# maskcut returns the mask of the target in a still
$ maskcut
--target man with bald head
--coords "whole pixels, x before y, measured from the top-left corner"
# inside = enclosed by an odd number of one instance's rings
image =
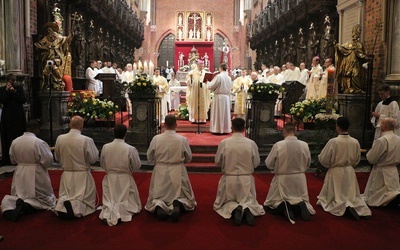
[[[381,120],[381,126],[382,136],[375,141],[371,149],[366,156],[368,160],[373,166],[363,196],[368,206],[386,206],[390,205],[397,206],[400,202],[400,190],[399,175],[397,165],[400,164],[400,137],[394,133],[395,123],[394,118],[386,118]]]
[[[75,217],[81,217],[95,212],[96,190],[94,180],[90,172],[90,165],[96,162],[100,156],[93,139],[81,134],[84,122],[83,118],[79,116],[73,116],[70,122],[70,131],[66,134],[58,136],[56,141],[54,153],[56,160],[60,162],[61,166],[64,170],[61,176],[59,192],[59,198],[55,210],[61,218],[71,219]]]

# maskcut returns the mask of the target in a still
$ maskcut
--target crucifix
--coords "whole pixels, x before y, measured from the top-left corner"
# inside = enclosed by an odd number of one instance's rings
[[[193,20],[193,33],[196,38],[198,38],[200,37],[197,37],[196,22],[198,19],[201,19],[201,16],[197,16],[197,14],[195,13],[192,14],[194,15],[188,18]]]

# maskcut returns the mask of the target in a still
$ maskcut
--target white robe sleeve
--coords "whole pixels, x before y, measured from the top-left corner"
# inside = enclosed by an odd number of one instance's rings
[[[223,168],[225,167],[223,164],[223,156],[224,142],[221,142],[218,146],[217,151],[215,157],[215,164],[219,167],[221,167],[221,171],[224,172],[225,169]]]
[[[92,138],[87,138],[86,141],[85,145],[86,151],[86,157],[91,164],[95,163],[99,158],[99,152]]]
[[[276,143],[272,148],[265,161],[266,167],[271,170],[274,170],[276,164],[278,153],[278,147]]]
[[[260,158],[257,144],[254,142],[252,142],[253,148],[253,164],[254,168],[257,168],[259,166],[260,162]]]
[[[184,156],[185,160],[184,161],[185,163],[189,163],[192,159],[192,154],[187,138],[184,138],[183,143]]]
[[[333,140],[329,140],[328,142],[322,150],[318,157],[319,162],[325,167],[327,168],[331,167],[333,160],[334,162],[335,157],[335,153],[332,147]]]
[[[367,153],[366,157],[370,164],[374,164],[378,163],[381,157],[386,154],[387,150],[387,139],[383,137],[381,137],[373,143],[373,145],[369,152]]]
[[[151,142],[147,151],[147,161],[148,159],[149,163],[154,164],[155,162],[155,150],[157,142],[155,141],[157,140],[156,137],[154,137]]]
[[[53,154],[52,154],[48,145],[46,142],[37,140],[35,147],[36,147],[35,151],[37,152],[37,160],[44,169],[46,169],[51,166],[51,165],[53,162]]]
[[[130,147],[129,150],[129,158],[130,168],[131,172],[132,172],[139,169],[141,167],[141,163],[138,151],[137,150],[135,147]]]

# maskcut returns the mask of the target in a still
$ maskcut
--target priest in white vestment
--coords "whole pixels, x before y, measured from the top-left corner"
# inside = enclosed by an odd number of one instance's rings
[[[361,153],[359,142],[348,134],[348,130],[350,124],[348,119],[340,116],[337,120],[336,129],[339,135],[335,138],[330,139],[323,149],[318,157],[319,161],[324,167],[328,168],[322,189],[319,194],[317,204],[322,206],[325,211],[337,216],[343,216],[346,212],[355,219],[359,221],[359,216],[371,216],[371,211],[361,196],[357,178],[354,169],[360,161]]]
[[[400,126],[399,121],[400,117],[399,106],[397,102],[391,96],[391,91],[389,85],[384,84],[378,87],[378,94],[381,100],[376,107],[374,112],[372,112],[372,117],[371,121],[374,127],[375,127],[375,131],[374,140],[380,138],[382,134],[381,127],[381,121],[384,119],[389,117],[393,119],[395,123],[394,130],[395,134],[400,136]]]
[[[158,67],[154,72],[153,80],[153,84],[156,85],[157,89],[156,89],[158,98],[161,98],[161,122],[163,122],[167,114],[168,116],[168,108],[167,101],[169,93],[169,85],[166,78],[164,76],[160,75],[160,70]]]
[[[307,85],[308,77],[309,79],[308,71],[305,66],[305,63],[301,63],[300,66],[300,77],[298,81],[305,86]]]
[[[298,139],[295,135],[295,126],[291,123],[286,123],[283,131],[285,139],[274,144],[265,161],[267,168],[273,170],[274,176],[272,180],[268,194],[264,203],[265,206],[273,212],[283,214],[290,222],[294,224],[294,216],[297,211],[303,220],[308,221],[310,218],[310,214],[315,214],[315,211],[309,201],[306,177],[304,174],[309,167],[311,162],[311,154],[307,143]]]
[[[366,155],[369,163],[373,165],[363,196],[366,202],[370,206],[385,206],[389,205],[397,206],[400,202],[400,192],[399,173],[397,167],[400,163],[400,137],[394,134],[393,130],[395,126],[395,122],[393,118],[386,118],[381,121],[381,126],[382,136],[375,141],[371,149]]]
[[[89,67],[86,69],[85,76],[87,80],[87,86],[88,90],[90,90],[94,92],[95,96],[99,96],[100,94],[100,87],[98,82],[95,78],[97,74],[94,69],[96,68],[96,66],[97,62],[94,60],[92,60]]]
[[[236,118],[232,120],[232,126],[234,134],[229,138],[222,140],[219,145],[215,158],[215,163],[220,166],[223,173],[218,185],[218,190],[214,206],[214,210],[225,219],[233,218],[235,226],[241,224],[243,216],[248,225],[254,225],[254,216],[260,216],[265,214],[263,207],[258,202],[256,196],[255,183],[253,175],[254,169],[260,164],[260,158],[258,148],[255,142],[243,136],[245,128],[245,120],[241,118]]]
[[[233,83],[232,91],[235,95],[234,114],[237,118],[241,118],[245,119],[246,118],[247,108],[247,92],[251,84],[251,80],[250,78],[246,76],[246,70],[242,68],[241,72],[241,76],[235,79]]]
[[[227,64],[222,63],[219,68],[220,73],[210,82],[206,85],[212,92],[213,90],[214,96],[212,102],[210,116],[210,132],[217,134],[231,133],[231,113],[230,92],[232,88],[232,82],[231,78],[227,75]]]
[[[140,212],[142,208],[138,190],[135,182],[132,176],[133,171],[138,170],[141,165],[139,154],[135,147],[131,146],[124,141],[128,127],[122,124],[117,124],[114,129],[114,135],[115,139],[110,143],[104,145],[101,152],[100,163],[101,167],[105,170],[107,174],[104,178],[102,182],[103,197],[102,198],[103,203],[101,212],[99,218],[110,226],[117,225],[118,221],[127,222],[132,220],[132,216]]]
[[[27,132],[13,141],[10,148],[10,159],[12,164],[18,164],[15,169],[12,181],[11,191],[11,195],[6,195],[1,202],[1,210],[6,218],[15,222],[22,213],[28,213],[35,210],[45,209],[49,210],[54,208],[56,200],[51,184],[50,178],[47,170],[51,165],[53,161],[53,156],[47,143],[35,136],[41,132],[37,121],[32,120],[27,123]]]
[[[149,162],[155,164],[152,175],[149,191],[149,195],[145,209],[150,212],[155,213],[160,220],[165,220],[169,214],[174,222],[178,221],[182,212],[194,210],[197,205],[189,178],[184,164],[190,162],[192,158],[191,150],[187,138],[177,134],[175,130],[177,125],[175,116],[171,114],[165,118],[165,123],[166,129],[164,133],[154,136],[147,151],[147,158]]]
[[[286,71],[286,74],[285,81],[299,81],[300,77],[300,71],[299,67],[294,66],[294,64],[290,62],[286,64],[288,68]]]
[[[325,60],[325,70],[323,71],[320,83],[319,92],[318,96],[321,98],[325,98],[327,94],[328,76],[328,70],[336,70],[333,64],[332,65],[332,60],[333,59],[329,58]],[[336,89],[335,87],[335,93],[336,91],[337,87]]]
[[[188,106],[189,114],[189,120],[194,123],[205,123],[208,118],[208,112],[210,105],[211,98],[209,89],[207,87],[203,82],[204,77],[206,72],[204,69],[204,62],[200,60],[197,63],[197,67],[188,73],[187,78],[187,87],[186,98]]]
[[[133,83],[132,82],[134,81],[135,77],[134,70],[133,72],[132,64],[128,63],[126,66],[126,70],[122,73],[121,78],[121,82]]]
[[[267,82],[269,83],[273,83],[279,85],[281,85],[286,81],[281,73],[279,73],[280,69],[278,66],[275,66],[273,72],[273,74],[269,76]],[[274,113],[275,116],[280,116],[282,112],[282,93],[279,93],[275,106]],[[285,70],[288,71],[290,70]]]
[[[179,108],[180,100],[180,91],[175,91],[170,87],[179,87],[181,86],[179,81],[176,78],[174,73],[172,73],[170,83],[169,81],[170,89],[170,101],[171,105],[169,109],[174,110]]]
[[[71,219],[75,217],[80,217],[88,215],[95,211],[96,195],[96,188],[94,180],[90,172],[90,164],[94,164],[99,158],[99,153],[92,139],[81,134],[84,122],[83,118],[76,116],[72,116],[70,124],[70,130],[67,134],[59,135],[56,141],[54,153],[55,158],[61,165],[63,172],[61,176],[59,192],[59,198],[54,211],[62,218]]]
[[[319,57],[314,57],[312,61],[312,68],[310,72],[309,70],[309,79],[307,85],[307,90],[306,99],[315,99],[317,100],[321,98],[319,95],[320,93],[320,81],[323,71],[323,70],[319,63],[320,60]]]

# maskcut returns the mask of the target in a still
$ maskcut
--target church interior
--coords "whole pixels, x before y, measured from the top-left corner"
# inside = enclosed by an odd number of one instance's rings
[[[99,218],[100,211],[105,205],[102,199],[106,172],[99,157],[87,170],[94,178],[96,206],[92,214],[72,220],[60,220],[53,209],[24,214],[15,222],[0,216],[0,248],[13,249],[28,247],[35,249],[61,248],[100,249],[135,247],[142,249],[266,248],[300,249],[319,248],[378,248],[393,249],[400,242],[398,235],[399,207],[371,207],[372,214],[355,221],[346,213],[343,218],[326,213],[319,203],[319,192],[325,184],[329,171],[319,157],[326,144],[338,136],[337,124],[338,118],[345,117],[351,125],[346,132],[359,143],[359,161],[354,165],[358,194],[367,190],[374,167],[368,155],[384,132],[378,113],[395,112],[384,115],[394,120],[397,129],[399,125],[400,79],[400,0],[203,0],[0,0],[0,104],[1,124],[0,199],[14,193],[18,167],[10,148],[15,139],[27,131],[27,122],[33,120],[40,124],[40,132],[35,135],[44,141],[55,157],[46,172],[56,199],[60,199],[65,169],[55,153],[59,139],[73,129],[74,117],[79,116],[83,123],[82,135],[92,139],[100,157],[103,146],[114,141],[116,128],[122,124],[127,129],[124,141],[135,148],[141,166],[132,174],[143,209],[127,223],[119,223],[114,227],[105,226]],[[309,202],[316,210],[309,221],[292,221],[289,212],[282,218],[267,211],[247,226],[236,227],[231,221],[223,220],[213,209],[213,203],[226,170],[217,159],[221,145],[237,132],[232,121],[239,118],[244,119],[245,127],[240,133],[255,143],[260,162],[252,170],[255,199],[262,205],[277,173],[266,164],[277,143],[287,137],[287,123],[295,125],[296,137],[308,145],[310,161],[304,175],[307,180]],[[158,220],[145,206],[153,181],[152,173],[156,164],[148,156],[153,139],[170,131],[169,119],[172,114],[176,120],[175,132],[187,140],[192,160],[183,163],[197,200],[197,208],[184,214],[178,223]],[[230,83],[226,109],[220,108],[221,89],[211,87],[227,74]],[[20,94],[20,99],[10,101],[9,90]],[[386,106],[396,103],[395,110],[383,111]],[[222,109],[230,120],[223,121]]]

